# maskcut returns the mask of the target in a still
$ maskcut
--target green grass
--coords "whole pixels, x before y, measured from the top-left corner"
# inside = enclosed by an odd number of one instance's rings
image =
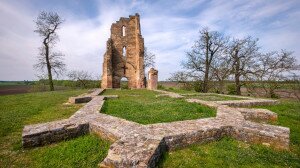
[[[289,127],[291,131],[290,138],[291,143],[289,151],[281,151],[259,145],[251,145],[228,138],[223,138],[222,140],[210,143],[199,145],[193,145],[187,148],[174,151],[165,154],[163,159],[160,164],[160,167],[231,167],[300,167],[300,104],[298,101],[281,101],[278,105],[268,106],[259,106],[255,108],[265,108],[277,113],[278,115],[278,120],[275,124],[286,127]]]
[[[156,98],[157,93],[153,91],[145,90],[107,90],[103,93],[106,95],[119,95],[119,99],[110,99],[105,102],[101,112],[107,114],[122,118],[143,124],[147,124],[176,121],[209,117],[212,117],[216,115],[216,110],[194,103],[189,103],[182,99],[177,99],[166,97],[160,97]]]
[[[217,94],[213,95],[201,94],[197,94],[199,95],[188,95],[184,97],[189,98],[204,100],[207,101],[220,101],[235,100],[244,100],[244,98],[233,97],[218,95]]]
[[[21,146],[21,135],[24,125],[45,122],[69,117],[83,105],[64,105],[70,96],[75,96],[85,92],[88,90],[74,90],[72,91],[60,91],[50,92],[34,93],[14,95],[4,96],[0,96],[0,167],[96,167],[99,162],[104,158],[109,147],[109,142],[100,139],[93,135],[88,135],[68,141],[42,147],[24,150]]]
[[[24,125],[29,124],[38,123],[44,121],[52,121],[61,118],[67,118],[77,110],[82,105],[64,105],[63,103],[67,102],[68,97],[76,95],[85,92],[81,90],[76,91],[65,91],[55,92],[35,93],[15,95],[4,96],[0,96],[0,132],[0,138],[10,133],[21,129]]]
[[[86,135],[88,136],[83,136],[70,141],[62,142],[55,145],[44,148],[40,148],[34,149],[31,153],[34,159],[34,167],[96,167],[102,159],[106,157],[108,149],[110,145],[109,141],[104,141],[100,139],[95,135]]]
[[[300,161],[299,157],[295,154],[287,151],[276,151],[266,147],[259,145],[249,145],[245,143],[228,138],[223,138],[222,140],[205,144],[199,145],[193,145],[187,148],[171,152],[165,154],[163,159],[159,167],[171,168],[178,167],[186,168],[201,167],[255,167],[300,167]]]

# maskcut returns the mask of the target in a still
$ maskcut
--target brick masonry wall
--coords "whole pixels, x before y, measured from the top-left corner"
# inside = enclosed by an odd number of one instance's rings
[[[140,15],[136,14],[127,18],[121,17],[117,22],[112,24],[111,29],[111,35],[107,42],[106,52],[104,55],[102,82],[102,88],[120,88],[120,81],[122,77],[126,77],[128,80],[128,88],[145,88],[144,77],[145,79],[144,60],[144,40],[141,34],[140,21]]]

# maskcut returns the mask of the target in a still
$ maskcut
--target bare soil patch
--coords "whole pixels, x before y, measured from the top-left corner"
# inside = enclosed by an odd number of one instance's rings
[[[31,91],[32,87],[33,86],[27,85],[8,85],[6,86],[1,86],[0,89],[0,95],[7,95],[18,94],[27,93]]]

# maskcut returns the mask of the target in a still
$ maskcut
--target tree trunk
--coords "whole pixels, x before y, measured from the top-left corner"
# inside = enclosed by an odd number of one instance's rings
[[[206,55],[205,64],[205,72],[203,84],[203,92],[206,93],[208,92],[208,82],[209,78],[208,80],[209,72],[209,48],[208,44],[209,40],[207,38],[206,45],[206,50],[205,57]]]
[[[44,43],[46,52],[45,50],[45,54],[46,60],[47,65],[48,77],[50,89],[50,91],[54,91],[54,87],[52,77],[51,67],[49,59],[49,47],[47,43],[45,41]]]
[[[241,95],[241,91],[240,76],[240,61],[237,57],[236,59],[235,70],[235,78],[236,92],[237,95]]]
[[[78,80],[81,84],[83,87],[84,88],[86,88],[86,84],[84,80],[78,79]]]
[[[209,65],[206,65],[206,69],[205,67],[206,71],[205,69],[205,74],[203,86],[203,92],[206,93],[208,92],[208,82],[209,78],[208,80],[209,76]]]
[[[221,94],[224,94],[224,80],[220,80],[219,83],[219,90]]]

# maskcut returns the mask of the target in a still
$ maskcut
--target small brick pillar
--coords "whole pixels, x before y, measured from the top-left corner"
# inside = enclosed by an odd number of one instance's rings
[[[152,90],[157,89],[158,77],[158,71],[153,68],[151,68],[148,73],[148,84],[147,88],[150,90]]]

